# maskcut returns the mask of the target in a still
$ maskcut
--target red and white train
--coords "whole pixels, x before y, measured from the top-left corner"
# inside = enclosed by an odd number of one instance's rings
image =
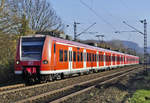
[[[57,77],[62,77],[65,75],[76,73],[86,72],[91,71],[98,71],[103,69],[107,69],[114,68],[127,65],[132,65],[139,64],[139,58],[140,57],[127,54],[114,51],[101,48],[88,45],[72,41],[70,41],[54,37],[41,35],[38,35],[34,36],[24,36],[20,38],[18,43],[16,56],[15,67],[15,74],[19,75],[23,75],[24,79],[31,80],[51,80]]]

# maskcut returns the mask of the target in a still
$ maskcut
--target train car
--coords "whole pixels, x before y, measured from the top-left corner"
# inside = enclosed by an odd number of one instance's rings
[[[15,74],[18,75],[22,75],[25,80],[30,81],[49,81],[53,80],[57,78],[63,78],[65,74],[66,75],[70,75],[76,73],[86,72],[91,71],[98,71],[104,69],[109,69],[127,65],[134,65],[139,63],[139,57],[114,51],[109,50],[84,44],[72,41],[70,41],[54,37],[41,35],[36,35],[34,36],[22,36],[19,40],[17,47],[16,57],[15,64]]]

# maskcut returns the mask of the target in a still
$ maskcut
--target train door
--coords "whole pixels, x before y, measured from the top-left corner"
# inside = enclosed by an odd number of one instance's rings
[[[104,51],[103,58],[104,66],[106,66],[106,53]]]
[[[84,51],[84,66],[83,66],[85,70],[86,66],[86,60],[87,62],[86,57],[86,50],[84,49],[83,53]]]
[[[113,64],[113,57],[112,59],[113,54],[111,52],[110,54],[110,63],[111,61],[110,66],[114,65]]]
[[[99,67],[99,51],[97,51],[96,59],[97,58],[96,60],[97,64],[97,70]]]
[[[69,71],[73,70],[72,69],[72,47],[69,47]]]

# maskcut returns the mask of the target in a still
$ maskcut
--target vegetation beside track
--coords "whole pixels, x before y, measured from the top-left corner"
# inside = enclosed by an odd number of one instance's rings
[[[148,70],[148,76],[143,75],[139,75],[134,79],[136,80],[133,84],[131,88],[131,90],[134,89],[132,90],[136,89],[135,90],[131,97],[128,99],[129,103],[150,103],[150,70]]]
[[[11,81],[14,80],[14,61],[15,55],[16,41],[14,37],[6,35],[2,35],[0,32],[0,83],[3,83],[7,81]]]
[[[150,103],[150,69],[149,72],[148,70],[149,74],[148,76],[143,75],[143,70],[140,70],[136,72],[129,75],[127,75],[119,80],[115,81],[112,82],[102,86],[98,86],[91,90],[76,96],[76,97],[70,99],[64,102],[67,103],[71,103],[69,102],[76,103],[111,103]]]

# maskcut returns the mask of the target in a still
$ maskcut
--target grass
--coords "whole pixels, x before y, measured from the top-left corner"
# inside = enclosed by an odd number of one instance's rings
[[[146,90],[142,89],[143,90],[138,90],[133,94],[132,98],[129,99],[129,103],[150,103],[150,90]]]

